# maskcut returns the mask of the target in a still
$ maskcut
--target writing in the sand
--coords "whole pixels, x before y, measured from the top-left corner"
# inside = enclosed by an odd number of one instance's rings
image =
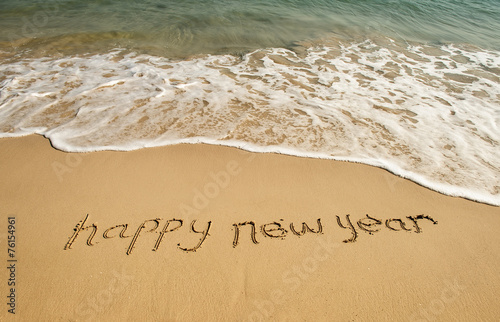
[[[198,240],[191,245],[182,245],[178,242],[177,247],[184,252],[196,252],[206,241],[212,226],[212,221],[200,223],[196,220],[190,221],[189,228],[185,228],[185,220],[175,218],[164,220],[160,218],[149,219],[142,222],[135,230],[130,231],[129,223],[120,224],[109,227],[103,230],[95,223],[89,223],[89,214],[85,218],[77,223],[64,249],[70,250],[80,235],[88,233],[86,241],[87,246],[94,246],[101,237],[105,240],[114,238],[131,239],[125,254],[130,255],[140,239],[146,238],[145,234],[154,233],[154,238],[148,237],[148,241],[153,246],[152,251],[157,251],[166,237],[175,238],[174,232],[181,229],[185,232],[191,232],[199,235]],[[299,226],[293,222],[285,224],[283,219],[263,224],[259,224],[253,221],[246,221],[234,223],[227,228],[233,233],[232,245],[235,249],[245,237],[255,244],[259,244],[260,239],[284,239],[290,236],[300,237],[306,234],[324,234],[325,228],[322,219],[318,218],[315,223],[302,222]],[[372,235],[384,229],[394,232],[404,231],[418,233],[422,232],[421,226],[424,222],[428,223],[437,224],[436,220],[427,215],[408,216],[403,219],[399,218],[379,219],[366,214],[366,216],[356,221],[351,220],[350,214],[343,217],[336,216],[336,223],[339,228],[350,232],[351,237],[342,241],[346,243],[353,243],[358,239],[360,231],[367,234]]]

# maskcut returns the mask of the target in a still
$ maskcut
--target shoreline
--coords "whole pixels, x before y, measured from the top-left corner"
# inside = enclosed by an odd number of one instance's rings
[[[496,142],[495,119],[499,80],[495,68],[498,55],[471,51],[451,46],[400,47],[381,41],[352,44],[346,47],[311,48],[301,55],[288,50],[275,48],[257,51],[238,58],[207,56],[188,61],[174,62],[156,57],[137,55],[123,55],[117,52],[88,57],[61,57],[7,64],[3,70],[9,75],[2,91],[6,94],[5,109],[0,110],[4,135],[21,135],[35,132],[50,138],[56,147],[66,151],[125,150],[173,144],[199,142],[236,146],[255,141],[252,151],[270,151],[310,157],[341,159],[378,166],[439,192],[500,206]],[[351,54],[362,59],[345,61]],[[425,93],[430,90],[434,93],[428,98]],[[444,66],[435,70],[434,65]],[[419,71],[425,71],[421,79]]]
[[[173,143],[154,145],[146,145],[139,148],[137,147],[130,150],[122,149],[118,147],[100,147],[96,150],[90,151],[67,151],[52,144],[51,140],[43,135],[37,134],[29,134],[26,136],[40,136],[48,140],[52,148],[64,153],[72,153],[83,154],[101,152],[128,152],[154,148],[162,148],[180,145],[206,145],[227,148],[232,148],[251,153],[280,155],[299,158],[324,160],[336,162],[344,162],[363,165],[380,169],[405,180],[408,180],[426,189],[436,192],[445,196],[454,197],[495,207],[500,207],[500,201],[496,201],[492,196],[485,195],[481,192],[465,190],[464,188],[437,182],[432,182],[418,174],[407,171],[390,162],[375,160],[365,160],[356,158],[328,156],[318,152],[304,152],[290,148],[284,148],[273,146],[262,147],[241,141],[224,141],[212,140],[200,141],[200,138],[190,139],[190,138],[179,140]],[[0,139],[13,138],[17,137],[6,137]],[[476,195],[475,197],[470,195]]]
[[[495,300],[499,296],[500,282],[496,269],[500,264],[499,236],[500,208],[438,193],[379,168],[357,163],[248,152],[236,148],[199,144],[186,144],[122,152],[65,153],[55,149],[42,136],[0,139],[0,150],[4,157],[0,169],[0,203],[3,215],[16,219],[16,315],[12,316],[5,304],[0,316],[22,321],[35,318],[72,320],[133,319],[211,320],[234,319],[249,321],[298,319],[377,320],[444,320],[497,319],[500,312]],[[0,222],[1,245],[6,245],[7,220]],[[10,290],[2,277],[1,295],[8,297]],[[9,271],[3,269],[6,282]]]

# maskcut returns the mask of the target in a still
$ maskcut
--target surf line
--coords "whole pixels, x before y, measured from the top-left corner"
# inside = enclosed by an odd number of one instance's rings
[[[420,221],[429,221],[434,224],[439,223],[428,215],[407,216],[405,221],[398,218],[390,218],[383,221],[368,215],[353,223],[348,213],[344,219],[335,215],[338,226],[342,229],[348,230],[351,234],[350,238],[343,240],[344,243],[353,243],[358,239],[359,231],[373,235],[384,227],[391,231],[401,231],[421,233]],[[302,222],[301,229],[297,228],[292,221],[289,225],[287,230],[283,219],[258,226],[254,221],[246,221],[232,224],[234,232],[233,248],[237,247],[240,243],[241,236],[245,230],[248,234],[253,244],[259,244],[258,229],[264,238],[270,238],[285,239],[291,233],[296,236],[301,237],[307,233],[314,234],[323,234],[323,225],[320,217],[316,221],[316,228],[311,228],[306,222]],[[184,220],[174,218],[166,220],[159,231],[161,217],[143,221],[137,228],[133,234],[129,233],[129,224],[120,224],[107,228],[102,234],[103,239],[111,239],[117,237],[123,239],[132,238],[125,254],[130,255],[140,237],[147,233],[159,233],[152,250],[157,252],[166,234],[174,232],[184,226]],[[93,246],[100,241],[95,241],[99,229],[97,223],[87,223],[89,216],[88,213],[84,219],[77,223],[63,250],[70,250],[80,234],[85,231],[90,231],[86,241],[87,246]],[[198,224],[196,220],[192,220],[189,226],[189,231],[199,235],[198,243],[190,248],[181,246],[178,242],[177,247],[181,250],[187,252],[196,252],[210,235],[209,232],[213,223],[209,221],[204,225]]]

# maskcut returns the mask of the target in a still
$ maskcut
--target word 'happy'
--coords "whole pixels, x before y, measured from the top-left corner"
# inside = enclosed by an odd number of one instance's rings
[[[343,240],[344,243],[351,243],[357,240],[360,230],[371,235],[381,230],[380,226],[384,226],[391,231],[403,231],[421,233],[422,229],[419,225],[420,220],[430,221],[434,224],[439,223],[428,215],[407,216],[408,222],[398,218],[392,218],[383,221],[367,215],[353,224],[350,215],[346,215],[344,221],[337,215],[336,220],[339,227],[350,231],[351,238]],[[291,233],[299,238],[307,233],[316,234],[323,234],[324,228],[320,217],[316,221],[316,228],[311,228],[306,222],[302,222],[301,229],[297,229],[293,222],[289,224],[289,230],[280,222],[274,222],[258,225],[253,221],[247,221],[233,224],[231,228],[234,232],[233,247],[237,247],[240,241],[240,237],[245,227],[249,227],[249,237],[253,244],[259,244],[258,227],[263,238],[272,238],[285,239]],[[184,220],[172,218],[165,221],[162,228],[158,231],[162,218],[147,219],[139,225],[134,234],[128,235],[129,224],[120,224],[107,228],[102,234],[103,239],[109,239],[117,237],[123,239],[132,238],[125,254],[130,255],[142,233],[158,233],[152,251],[157,251],[167,233],[172,233],[184,226]],[[89,229],[90,233],[85,243],[89,246],[94,246],[94,240],[99,229],[96,223],[86,225],[89,215],[87,214],[85,218],[77,223],[71,236],[63,249],[68,251],[81,233]],[[186,252],[194,252],[198,250],[208,237],[212,222],[208,221],[201,230],[198,226],[197,220],[193,220],[189,226],[189,231],[200,235],[198,243],[192,247],[183,247],[177,243],[178,248]]]

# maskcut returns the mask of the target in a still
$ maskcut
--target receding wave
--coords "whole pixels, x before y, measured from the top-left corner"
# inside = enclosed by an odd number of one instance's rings
[[[56,58],[10,59],[0,67],[0,131],[4,137],[38,133],[48,137],[56,148],[67,151],[128,150],[186,142],[191,143],[199,142],[240,147],[251,151],[284,153],[293,155],[355,161],[378,166],[440,192],[500,206],[500,53],[471,47],[447,45],[437,47],[396,43],[388,38],[369,41],[342,44],[336,41],[306,44],[293,51],[279,48],[262,49],[237,57],[229,55],[201,55],[183,60],[176,60],[115,50],[107,53]]]

